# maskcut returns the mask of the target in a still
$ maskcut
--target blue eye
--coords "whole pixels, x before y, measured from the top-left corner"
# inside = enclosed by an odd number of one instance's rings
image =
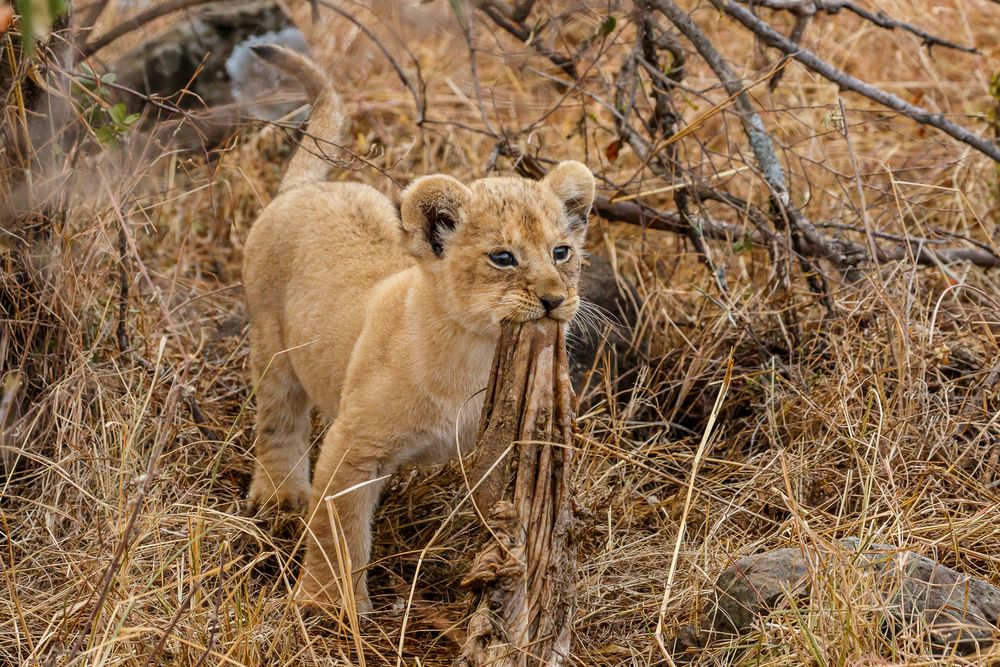
[[[496,251],[488,255],[489,261],[495,266],[499,268],[505,268],[517,266],[517,260],[511,252],[507,251]]]
[[[552,252],[553,259],[557,262],[562,262],[567,260],[569,256],[570,252],[570,248],[567,246],[559,246],[554,248]]]

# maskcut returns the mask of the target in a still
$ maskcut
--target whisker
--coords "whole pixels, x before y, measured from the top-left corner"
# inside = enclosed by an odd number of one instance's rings
[[[578,336],[578,340],[584,340],[596,345],[601,339],[606,339],[612,334],[621,334],[622,328],[604,309],[592,303],[581,299],[577,313],[571,325]]]
[[[615,327],[616,329],[623,328],[627,328],[626,324],[621,321],[617,315],[598,304],[594,302],[587,301],[581,298],[579,308],[599,318],[604,324]]]

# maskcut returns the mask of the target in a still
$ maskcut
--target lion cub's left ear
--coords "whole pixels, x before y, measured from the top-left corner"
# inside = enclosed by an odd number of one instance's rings
[[[577,161],[565,161],[560,163],[547,174],[541,182],[547,186],[563,201],[568,219],[569,230],[576,233],[583,232],[586,228],[591,207],[595,197],[595,179],[590,170],[583,164]]]
[[[400,207],[405,244],[408,251],[418,259],[428,260],[442,257],[450,240],[457,228],[463,224],[466,218],[466,208],[472,196],[470,189],[452,177],[444,175],[433,175],[417,179],[402,193]]]

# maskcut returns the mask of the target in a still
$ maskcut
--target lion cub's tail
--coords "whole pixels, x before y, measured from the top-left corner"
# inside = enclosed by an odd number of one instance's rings
[[[306,134],[291,160],[278,189],[280,193],[314,181],[325,179],[329,173],[331,166],[327,159],[332,153],[343,132],[345,122],[341,97],[334,89],[328,76],[313,60],[295,50],[275,45],[256,45],[250,47],[255,54],[266,62],[289,74],[302,84],[312,104],[312,109]]]

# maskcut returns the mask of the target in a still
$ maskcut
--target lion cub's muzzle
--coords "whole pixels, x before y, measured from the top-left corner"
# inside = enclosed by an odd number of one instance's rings
[[[560,322],[568,322],[576,315],[579,305],[579,297],[575,295],[567,297],[562,295],[545,295],[538,298],[537,306],[522,311],[512,318],[523,322],[547,318]]]

